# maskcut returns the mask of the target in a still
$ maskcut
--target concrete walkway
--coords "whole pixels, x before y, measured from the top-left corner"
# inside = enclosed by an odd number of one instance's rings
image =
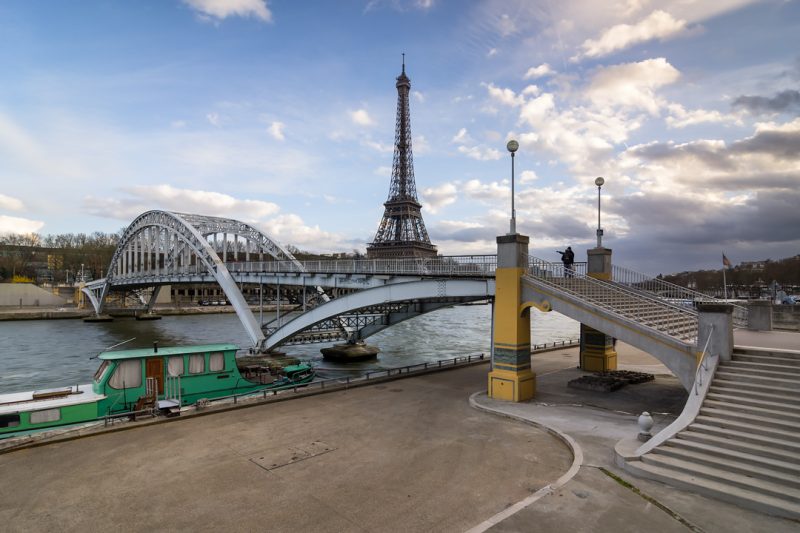
[[[669,423],[682,409],[686,393],[660,363],[641,351],[619,343],[620,369],[638,369],[658,374],[654,382],[628,386],[608,395],[567,388],[567,381],[578,375],[576,347],[533,356],[538,382],[537,400],[518,404],[492,401],[484,395],[488,365],[480,365],[299,399],[79,439],[0,455],[0,523],[5,531],[141,531],[164,530],[191,531],[529,531],[600,532],[682,531],[795,532],[798,524],[744,510],[626,474],[613,466],[614,443],[637,432],[636,418],[643,409],[655,414],[658,429]],[[577,462],[565,440],[576,450]]]

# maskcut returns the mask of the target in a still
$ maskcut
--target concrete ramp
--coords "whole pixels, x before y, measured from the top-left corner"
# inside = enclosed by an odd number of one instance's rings
[[[5,283],[0,285],[0,306],[56,306],[65,305],[66,299],[56,295],[31,283]]]
[[[655,297],[651,298],[612,283],[585,277],[557,277],[535,269],[522,278],[522,290],[523,306],[532,306],[545,311],[553,310],[653,355],[675,374],[688,391],[693,385],[697,365],[696,352],[698,320],[696,312],[670,304]]]

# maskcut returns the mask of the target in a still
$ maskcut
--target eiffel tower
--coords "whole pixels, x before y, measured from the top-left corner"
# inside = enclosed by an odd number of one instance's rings
[[[421,206],[417,198],[412,155],[409,102],[410,80],[406,74],[403,54],[402,72],[396,79],[396,86],[398,94],[394,152],[391,182],[389,196],[384,204],[385,211],[374,239],[367,247],[367,258],[433,257],[437,256],[437,248],[430,241],[421,213]]]

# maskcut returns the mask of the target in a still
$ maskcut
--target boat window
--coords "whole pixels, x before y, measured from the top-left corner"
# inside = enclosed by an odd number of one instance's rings
[[[214,372],[224,371],[224,356],[222,352],[212,352],[209,357],[209,371]]]
[[[180,356],[173,356],[168,358],[168,376],[180,376],[184,374],[184,359],[182,355]]]
[[[108,385],[115,389],[131,388],[140,387],[142,383],[142,371],[140,358],[139,359],[125,360],[118,363],[114,373],[109,380]]]
[[[54,408],[45,410],[30,412],[30,423],[35,424],[59,421],[61,418],[60,408]]]
[[[194,355],[189,355],[189,374],[199,374],[205,372],[205,354],[198,354]]]
[[[7,415],[0,415],[0,428],[15,427],[20,425],[20,414],[9,414]]]
[[[110,361],[104,360],[100,366],[97,370],[94,375],[94,381],[99,383],[104,375],[105,371],[107,370],[110,365]]]

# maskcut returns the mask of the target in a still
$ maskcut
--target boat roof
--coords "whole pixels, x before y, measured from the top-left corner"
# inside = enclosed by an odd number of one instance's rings
[[[116,360],[138,358],[157,357],[182,355],[211,352],[238,350],[239,346],[232,344],[210,344],[206,345],[181,346],[165,347],[159,346],[156,352],[153,347],[136,349],[109,351],[99,354],[98,358],[104,360]]]
[[[21,412],[34,411],[55,408],[84,403],[96,402],[106,397],[105,395],[93,393],[91,384],[78,386],[79,393],[73,393],[62,396],[39,399],[35,399],[34,395],[38,391],[30,391],[15,393],[4,394],[0,395],[0,415],[12,414]]]

